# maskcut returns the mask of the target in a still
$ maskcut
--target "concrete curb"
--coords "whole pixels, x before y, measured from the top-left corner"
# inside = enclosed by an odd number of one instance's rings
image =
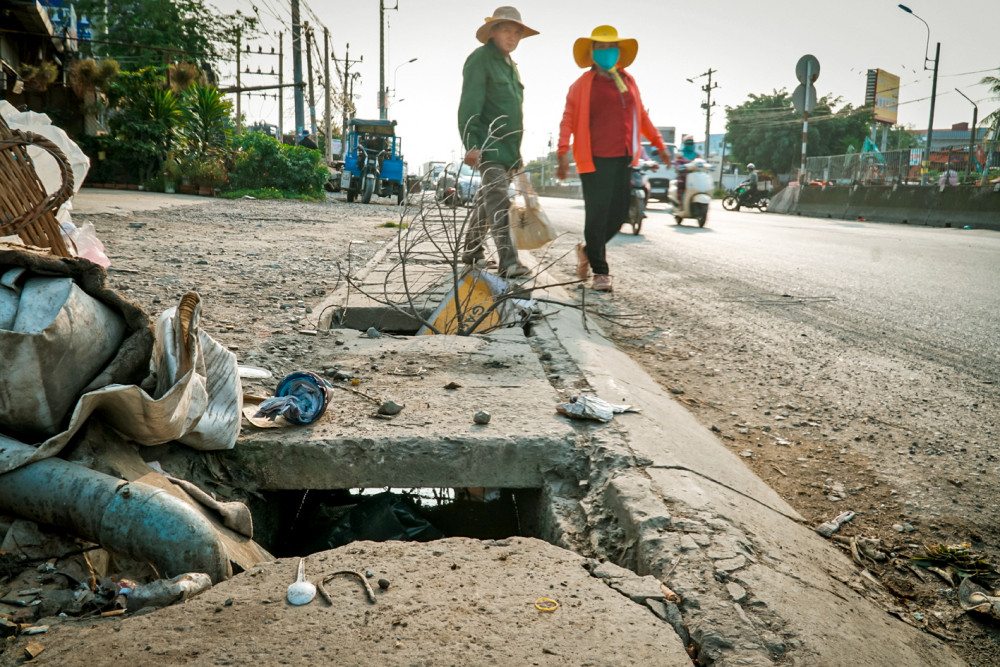
[[[613,345],[591,318],[585,330],[578,312],[565,309],[549,314],[538,335],[553,337],[566,350],[597,395],[613,403],[627,403],[643,408],[640,414],[620,414],[602,435],[609,439],[619,437],[638,465],[615,469],[601,489],[593,489],[618,525],[617,561],[641,575],[652,574],[682,597],[677,610],[702,664],[794,664],[857,665],[965,664],[951,649],[933,637],[893,617],[870,600],[885,592],[867,590],[860,572],[852,561],[813,531],[792,508],[655,382],[639,365]],[[574,299],[559,288],[546,295],[567,303]],[[581,502],[586,508],[600,503]]]

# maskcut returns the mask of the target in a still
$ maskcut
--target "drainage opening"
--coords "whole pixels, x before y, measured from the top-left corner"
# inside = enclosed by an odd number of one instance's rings
[[[408,541],[427,541],[449,537],[465,537],[477,539],[499,539],[515,536],[539,537],[537,514],[540,489],[426,488],[411,489],[380,488],[381,489],[297,490],[276,491],[265,494],[265,502],[254,508],[255,540],[277,557],[304,556],[362,540],[375,541],[399,540]]]

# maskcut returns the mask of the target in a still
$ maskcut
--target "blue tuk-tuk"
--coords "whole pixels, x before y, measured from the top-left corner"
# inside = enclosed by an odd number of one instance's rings
[[[372,196],[389,197],[395,195],[399,204],[404,203],[406,196],[406,185],[405,180],[406,166],[401,154],[401,141],[393,132],[397,121],[350,119],[348,133],[343,145],[344,166],[341,176],[341,189],[346,191],[347,201],[352,202],[360,195],[363,203],[370,203]]]

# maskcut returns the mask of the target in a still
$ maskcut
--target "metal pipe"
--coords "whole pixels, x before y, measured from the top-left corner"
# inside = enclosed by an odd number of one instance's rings
[[[163,490],[147,484],[122,480],[58,458],[48,458],[0,475],[0,510],[40,523],[57,526],[77,536],[137,560],[152,562],[162,579],[190,572],[205,572],[215,584],[232,576],[232,570],[226,550],[212,524],[194,508]],[[18,441],[0,436],[0,449],[35,449]]]

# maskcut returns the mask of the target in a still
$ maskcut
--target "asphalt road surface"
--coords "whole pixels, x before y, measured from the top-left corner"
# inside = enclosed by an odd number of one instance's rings
[[[665,267],[691,281],[722,281],[729,293],[790,295],[802,299],[830,300],[825,312],[830,324],[858,337],[879,338],[958,367],[981,379],[997,379],[1000,374],[1000,234],[992,231],[917,227],[760,213],[756,211],[729,212],[714,201],[706,228],[698,228],[693,219],[677,226],[664,205],[653,203],[639,237],[632,236],[628,227],[609,244],[609,257],[627,259],[628,272],[652,272]],[[582,233],[583,201],[545,198],[544,207],[560,231]]]

